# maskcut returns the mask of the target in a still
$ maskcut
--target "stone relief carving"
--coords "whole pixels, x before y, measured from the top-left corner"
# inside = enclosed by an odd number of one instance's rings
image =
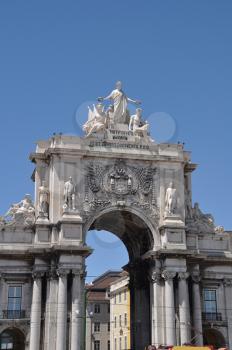
[[[99,210],[108,206],[132,206],[149,211],[150,215],[154,215],[158,219],[159,215],[158,211],[156,187],[157,189],[157,169],[128,165],[124,160],[120,159],[111,164],[95,163],[91,162],[87,164],[87,171],[85,191],[85,200],[84,211],[86,212]]]
[[[24,198],[18,203],[14,204],[12,204],[10,208],[4,216],[1,221],[2,224],[6,225],[10,225],[29,226],[34,224],[35,220],[35,209],[30,195],[26,194]]]
[[[64,187],[64,202],[63,209],[66,211],[74,210],[76,209],[75,207],[76,191],[76,187],[73,181],[72,177],[69,177],[69,180],[65,182]]]

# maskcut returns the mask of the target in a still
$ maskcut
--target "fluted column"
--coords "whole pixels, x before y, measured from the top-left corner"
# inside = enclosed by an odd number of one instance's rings
[[[33,275],[34,280],[33,281],[32,301],[31,310],[30,332],[30,344],[29,349],[32,350],[39,350],[40,346],[40,342],[41,322],[41,309],[42,281],[42,276],[43,274],[39,272],[35,272]]]
[[[46,302],[45,321],[45,325],[44,346],[44,350],[50,350],[54,349],[56,341],[56,315],[57,307],[56,309],[57,301],[57,277],[58,277],[55,270],[51,270],[47,275],[47,291]]]
[[[71,350],[80,350],[81,348],[81,317],[80,317],[82,313],[81,300],[81,275],[79,270],[77,271],[73,271],[72,292],[72,304],[71,325]]]
[[[187,343],[190,342],[190,337],[191,333],[190,326],[190,318],[189,297],[189,293],[187,279],[190,275],[186,272],[181,272],[179,273],[178,274],[178,286],[179,306],[179,310],[180,330],[180,334],[181,344]]]
[[[163,312],[161,300],[162,300],[160,286],[160,282],[161,276],[160,272],[155,269],[152,268],[150,272],[151,292],[151,313],[152,317],[151,330],[152,345],[158,345],[162,343],[162,316]]]
[[[228,335],[228,348],[231,349],[232,349],[232,311],[231,307],[232,303],[232,279],[226,279],[224,280],[225,296],[225,306],[227,319]]]
[[[201,346],[203,345],[203,337],[202,332],[203,334],[202,325],[202,316],[201,301],[200,288],[199,284],[200,280],[200,276],[197,274],[193,274],[192,277],[193,286],[192,287],[193,307],[193,322],[195,338],[195,344]]]
[[[165,306],[166,326],[166,344],[169,345],[175,345],[176,343],[175,321],[175,312],[174,297],[173,278],[175,277],[176,273],[177,272],[172,272],[168,271],[164,270],[166,271],[163,271],[162,275],[165,281]]]
[[[58,273],[59,277],[58,288],[58,294],[57,315],[57,327],[56,346],[56,350],[65,350],[66,348],[67,326],[67,275],[69,271],[65,270],[59,270]]]

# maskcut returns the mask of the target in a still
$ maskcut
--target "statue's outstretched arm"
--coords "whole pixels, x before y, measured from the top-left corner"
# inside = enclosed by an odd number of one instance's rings
[[[98,97],[98,101],[101,102],[105,100],[113,99],[112,98],[112,94],[111,92],[108,96],[102,97]]]
[[[128,97],[127,98],[128,101],[137,105],[140,105],[141,103],[141,101],[132,99]]]

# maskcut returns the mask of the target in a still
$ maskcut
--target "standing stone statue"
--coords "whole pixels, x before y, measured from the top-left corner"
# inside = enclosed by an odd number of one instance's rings
[[[105,97],[99,97],[97,100],[101,102],[105,100],[112,100],[113,104],[114,116],[114,123],[123,123],[123,124],[127,123],[127,108],[128,102],[130,102],[137,105],[141,103],[140,101],[132,99],[127,96],[126,95],[122,89],[122,84],[119,80],[116,84],[116,88],[109,95]]]
[[[46,187],[45,182],[46,181],[42,181],[42,186],[39,187],[39,217],[43,217],[48,218],[49,214],[49,189]]]
[[[172,181],[169,185],[169,186],[166,191],[165,202],[165,214],[172,215],[176,212],[175,211],[177,204],[177,191],[174,187],[174,185]]]
[[[72,177],[69,177],[69,179],[64,185],[64,209],[73,210],[75,210],[75,185],[73,182]]]

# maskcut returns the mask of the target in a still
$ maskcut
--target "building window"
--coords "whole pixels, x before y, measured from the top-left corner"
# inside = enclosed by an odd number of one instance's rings
[[[121,303],[121,292],[119,292],[119,303]]]
[[[127,313],[125,313],[124,316],[124,325],[127,326]]]
[[[119,326],[122,327],[122,317],[123,316],[119,315]]]
[[[100,312],[100,304],[95,304],[94,308],[94,312],[97,314],[101,313]]]
[[[125,336],[124,339],[124,349],[127,350],[127,336]]]
[[[119,350],[122,350],[122,338],[120,336],[119,341]]]
[[[203,291],[204,309],[204,318],[207,320],[216,320],[217,318],[217,307],[216,294],[216,290],[212,289],[204,289]]]
[[[117,350],[117,339],[115,337],[114,342],[114,350]]]
[[[110,332],[110,322],[108,322],[108,332]]]
[[[0,342],[1,346],[1,350],[4,349],[13,349],[13,345],[14,341],[13,340],[13,336],[7,332],[5,331],[4,331],[1,336],[1,340]]]
[[[94,332],[100,332],[100,322],[95,322],[94,325]]]
[[[8,291],[8,306],[7,308],[8,318],[20,318],[21,312],[22,294],[22,286],[9,286]]]
[[[110,340],[108,340],[107,345],[107,350],[111,350],[110,347]]]
[[[124,290],[124,301],[128,300],[127,299],[127,292],[128,291]]]
[[[117,317],[115,315],[114,320],[114,328],[118,327],[117,326]]]
[[[99,340],[95,340],[94,343],[94,350],[100,350],[100,341]]]

